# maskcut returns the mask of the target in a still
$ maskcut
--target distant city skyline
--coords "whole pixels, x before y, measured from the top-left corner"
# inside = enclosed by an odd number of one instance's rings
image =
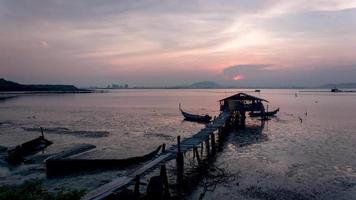
[[[97,86],[105,87],[113,82],[135,86],[160,87],[186,85],[201,81],[211,81],[224,85],[231,85],[245,87],[264,86],[269,87],[298,86],[307,87],[333,83],[341,83],[356,82],[356,1],[336,0],[306,0],[292,1],[264,0],[190,1],[186,0],[174,1],[144,0],[140,1],[60,0],[0,0],[0,77],[22,83],[74,84],[80,87]]]

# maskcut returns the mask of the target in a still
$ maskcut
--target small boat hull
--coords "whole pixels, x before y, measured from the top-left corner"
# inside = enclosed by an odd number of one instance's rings
[[[212,116],[207,115],[201,116],[203,115],[198,115],[185,112],[182,110],[180,105],[179,104],[179,108],[186,121],[199,122],[205,123],[209,123],[212,118],[210,117]]]
[[[270,112],[263,112],[265,113],[261,112],[250,112],[249,115],[251,117],[270,117],[274,116],[278,113],[280,108],[279,108],[275,110]]]
[[[15,148],[8,150],[8,155],[6,159],[10,164],[20,164],[23,160],[25,156],[28,156],[36,153],[44,149],[50,145],[53,144],[52,142],[44,138],[44,136],[40,136],[40,137],[34,139],[17,146]]]
[[[202,116],[198,115],[194,115],[189,113],[182,112],[183,117],[184,115],[185,120],[189,121],[198,122],[209,123],[211,119],[212,118],[208,115]]]
[[[145,155],[136,157],[132,157],[124,159],[69,159],[71,158],[65,159],[50,159],[46,160],[46,169],[47,177],[57,177],[64,176],[77,173],[81,173],[91,171],[97,170],[101,170],[120,169],[147,161],[151,159],[158,154],[161,148],[160,145],[157,149]]]

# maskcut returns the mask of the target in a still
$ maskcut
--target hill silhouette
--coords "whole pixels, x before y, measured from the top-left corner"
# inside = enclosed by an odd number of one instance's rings
[[[12,92],[19,91],[31,91],[50,92],[75,92],[86,91],[88,90],[79,89],[76,87],[72,85],[59,85],[31,84],[29,85],[21,84],[1,78],[0,81],[0,91]]]

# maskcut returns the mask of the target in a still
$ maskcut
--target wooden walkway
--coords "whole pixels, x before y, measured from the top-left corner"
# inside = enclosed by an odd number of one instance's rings
[[[178,149],[177,145],[173,145],[163,153],[159,155],[154,159],[148,162],[144,165],[129,174],[117,178],[112,181],[93,190],[85,195],[82,199],[85,200],[100,200],[105,198],[114,193],[120,189],[125,187],[132,183],[137,175],[141,176],[150,170],[157,167],[162,163],[176,158],[176,156]],[[190,138],[187,138],[181,141],[180,150],[183,154],[188,151],[199,145],[203,142],[209,139],[209,136],[217,130],[225,125],[227,121],[230,117],[230,114],[226,112],[223,112],[211,123]]]

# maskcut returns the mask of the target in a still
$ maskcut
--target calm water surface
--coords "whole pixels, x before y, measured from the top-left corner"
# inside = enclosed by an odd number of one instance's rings
[[[356,199],[356,122],[356,94],[300,93],[295,90],[263,90],[260,94],[251,92],[251,94],[267,99],[271,102],[269,109],[281,107],[280,114],[261,127],[261,121],[248,119],[246,129],[230,132],[222,150],[214,163],[215,167],[224,170],[227,179],[214,185],[214,190],[206,193],[204,199],[217,199],[223,197],[227,199]],[[54,142],[43,154],[53,154],[82,143],[94,144],[98,148],[80,156],[84,158],[122,158],[145,154],[164,142],[169,146],[174,143],[176,136],[189,137],[205,125],[183,122],[177,106],[181,102],[184,109],[191,112],[214,115],[218,114],[218,100],[239,91],[237,90],[118,90],[108,93],[32,95],[27,95],[0,101],[0,146],[12,146],[38,136],[39,132],[32,128],[44,127],[51,130],[45,136]],[[9,168],[3,161],[0,165],[0,184],[18,183],[26,179],[35,178],[44,178],[44,166],[36,164]],[[91,188],[104,183],[122,172],[118,171],[91,175],[65,178],[58,180],[45,180],[45,185],[57,187],[71,185]],[[188,198],[197,199],[204,189],[199,186]],[[209,177],[202,181],[215,181]]]

